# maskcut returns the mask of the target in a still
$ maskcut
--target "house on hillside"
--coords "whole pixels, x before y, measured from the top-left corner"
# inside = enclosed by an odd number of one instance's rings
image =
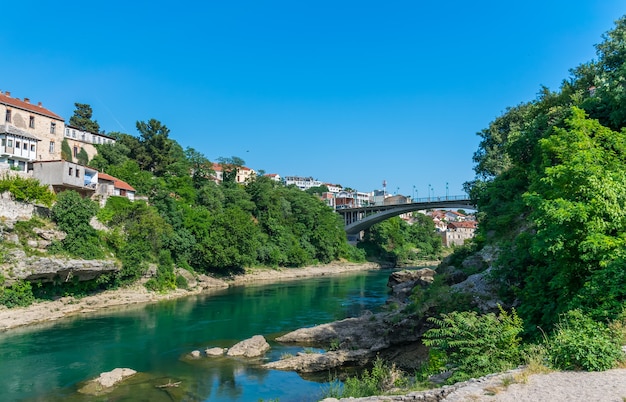
[[[36,105],[31,103],[29,98],[20,99],[11,97],[10,91],[0,92],[0,130],[4,136],[5,144],[4,153],[0,157],[4,159],[4,164],[28,170],[27,166],[30,160],[61,160],[61,143],[63,139],[64,125],[64,119],[58,115],[42,106],[41,101]],[[19,140],[15,137],[19,137],[21,153],[17,153],[16,142]],[[8,146],[11,139],[12,147]],[[20,159],[15,158],[20,155]]]
[[[321,181],[313,179],[312,177],[289,176],[285,176],[284,179],[285,186],[295,185],[296,186],[303,191],[313,187],[319,187],[323,184]]]
[[[237,168],[236,176],[235,177],[235,181],[240,184],[244,184],[256,176],[256,172],[252,169],[247,167],[242,166]],[[214,182],[218,184],[222,182],[224,177],[223,172],[223,166],[217,163],[213,163],[212,169],[215,173],[212,179]]]
[[[106,199],[110,196],[119,196],[128,198],[130,201],[134,201],[136,192],[134,188],[127,183],[117,178],[105,173],[98,173],[98,182],[96,191],[96,195],[100,197],[101,204],[106,204]]]
[[[277,182],[281,182],[281,178],[279,174],[273,173],[269,174],[265,174],[264,176],[267,177],[272,180]]]
[[[461,221],[459,222],[449,222],[447,225],[447,230],[442,232],[442,242],[444,247],[449,247],[453,245],[463,245],[467,239],[474,237],[475,231],[478,224],[474,221]]]
[[[11,168],[22,171],[32,171],[32,164],[36,159],[39,139],[33,135],[27,132],[10,125],[5,124],[0,126],[0,168],[10,169]]]
[[[37,179],[43,184],[51,186],[54,192],[57,193],[67,190],[72,190],[76,191],[84,197],[90,197],[95,193],[98,180],[98,171],[92,168],[75,163],[62,160],[57,160],[53,161],[37,161],[33,162],[33,177]]]
[[[115,143],[115,139],[104,134],[84,131],[76,127],[67,125],[64,131],[64,138],[68,143],[72,152],[73,158],[77,158],[81,149],[85,150],[90,161],[97,154],[96,145],[109,143],[110,144]]]

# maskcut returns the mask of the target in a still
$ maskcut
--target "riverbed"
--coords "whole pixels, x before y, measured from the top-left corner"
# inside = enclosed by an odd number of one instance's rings
[[[279,359],[281,355],[303,351],[300,347],[284,346],[272,341],[275,337],[294,329],[359,315],[365,310],[377,310],[386,301],[388,270],[376,270],[334,276],[296,280],[267,284],[249,284],[203,294],[145,305],[127,306],[64,318],[57,321],[17,328],[0,334],[0,388],[3,400],[51,401],[136,400],[157,401],[185,400],[194,401],[253,401],[278,399],[282,401],[313,401],[319,399],[328,380],[326,376],[305,379],[294,373],[261,369],[260,364]],[[251,360],[225,358],[191,360],[185,356],[193,350],[216,346],[226,347],[257,334],[264,335],[273,347],[263,359]],[[96,398],[77,394],[82,382],[117,367],[129,367],[140,372],[110,394]],[[157,386],[177,382],[180,386],[161,388]]]

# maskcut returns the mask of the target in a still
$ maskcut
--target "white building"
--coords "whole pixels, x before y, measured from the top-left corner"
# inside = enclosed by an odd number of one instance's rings
[[[284,181],[286,186],[293,185],[297,186],[299,188],[303,191],[313,187],[319,187],[323,185],[321,181],[313,179],[312,177],[289,176],[285,176]]]

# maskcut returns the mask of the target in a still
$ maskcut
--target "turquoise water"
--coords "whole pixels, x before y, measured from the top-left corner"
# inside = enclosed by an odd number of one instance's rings
[[[140,306],[133,306],[64,319],[53,324],[42,324],[0,333],[0,401],[234,401],[314,401],[319,399],[329,375],[305,379],[295,373],[261,369],[260,364],[279,359],[282,354],[302,351],[302,347],[284,346],[272,341],[277,336],[294,329],[359,315],[364,309],[375,310],[385,303],[387,295],[386,283],[390,271],[383,270],[270,284],[235,287],[210,294]],[[193,350],[216,346],[227,347],[257,334],[264,335],[272,347],[264,359],[252,360],[225,358],[190,360],[183,357]],[[112,393],[98,397],[86,396],[77,392],[82,382],[117,367],[128,367],[141,372]],[[180,381],[180,386],[163,388],[157,386]]]

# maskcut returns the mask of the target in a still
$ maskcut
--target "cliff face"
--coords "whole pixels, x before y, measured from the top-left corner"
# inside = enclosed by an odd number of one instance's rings
[[[21,280],[45,282],[67,282],[76,280],[81,281],[92,280],[103,274],[114,273],[120,269],[113,260],[84,260],[55,257],[49,257],[33,256],[27,257],[24,251],[20,249],[14,249],[6,253],[5,260],[6,262],[0,265],[0,273],[5,277],[5,285],[10,285],[17,280]]]
[[[0,195],[0,273],[5,279],[4,285],[9,286],[18,280],[45,282],[54,282],[85,281],[94,279],[103,274],[118,272],[120,268],[114,260],[83,260],[47,255],[47,249],[54,241],[61,241],[65,238],[66,234],[55,229],[53,225],[48,224],[43,228],[35,227],[29,230],[17,230],[17,223],[31,220],[33,216],[46,217],[50,214],[47,208],[12,200],[7,193]]]

